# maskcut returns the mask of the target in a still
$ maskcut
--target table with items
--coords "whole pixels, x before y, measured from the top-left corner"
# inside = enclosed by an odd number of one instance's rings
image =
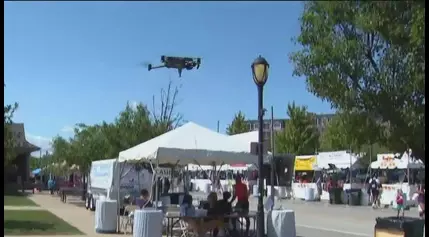
[[[224,218],[228,218],[231,220],[237,220],[239,227],[241,235],[243,236],[245,223],[241,219],[248,218],[253,221],[253,229],[256,230],[256,223],[257,213],[255,212],[250,212],[244,213],[236,212],[231,214],[228,214],[218,218],[222,219]],[[173,236],[174,228],[176,226],[179,224],[180,220],[183,220],[184,216],[180,216],[179,212],[167,212],[164,217],[167,221],[166,226],[166,237]],[[186,217],[186,219],[196,219],[203,220],[206,218],[212,218],[214,217],[202,216],[195,216],[193,217]]]

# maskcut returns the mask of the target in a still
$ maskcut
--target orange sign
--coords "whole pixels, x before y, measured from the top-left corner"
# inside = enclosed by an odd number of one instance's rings
[[[389,156],[383,156],[381,161],[380,168],[385,168],[392,169],[396,168],[395,158],[393,156],[387,155]]]

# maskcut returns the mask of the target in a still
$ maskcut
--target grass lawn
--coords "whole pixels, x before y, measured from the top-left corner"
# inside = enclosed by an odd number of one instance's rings
[[[48,211],[36,210],[4,210],[4,235],[63,235],[82,234],[79,230],[56,216]]]
[[[4,206],[36,206],[38,205],[29,199],[23,194],[17,194],[9,195],[5,194],[4,197]]]

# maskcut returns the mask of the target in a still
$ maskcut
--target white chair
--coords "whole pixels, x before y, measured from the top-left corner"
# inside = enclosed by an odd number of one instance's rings
[[[124,234],[127,234],[128,227],[131,227],[131,232],[129,233],[132,233],[133,227],[134,216],[134,212],[138,207],[134,205],[129,205],[124,207],[124,213],[127,212],[129,213],[123,217],[121,223],[121,230],[123,230]]]
[[[183,220],[179,220],[178,224],[180,225],[178,227],[174,227],[172,228],[173,232],[177,231],[180,232],[180,237],[193,237],[198,235],[194,233],[193,230],[190,229],[187,223]]]

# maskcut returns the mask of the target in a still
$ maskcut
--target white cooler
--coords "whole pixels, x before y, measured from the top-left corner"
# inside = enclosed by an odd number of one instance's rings
[[[279,186],[278,193],[278,198],[284,199],[282,198],[287,198],[287,196],[286,187],[282,186]]]
[[[117,223],[117,204],[116,200],[105,200],[101,199],[96,202],[95,221],[95,231],[98,233],[116,233]]]
[[[134,213],[133,237],[162,237],[162,226],[163,214],[161,210],[151,209],[142,209],[140,210],[136,210]]]
[[[211,184],[210,183],[206,183],[204,187],[204,192],[206,193],[210,193],[211,191]]]
[[[259,192],[258,187],[258,185],[254,185],[253,188],[253,196],[259,196],[258,190]]]
[[[315,199],[315,189],[310,187],[306,187],[305,190],[305,195],[304,197],[305,201],[314,201]]]
[[[296,237],[296,233],[295,220],[294,211],[292,210],[271,210],[267,215],[267,237]]]

